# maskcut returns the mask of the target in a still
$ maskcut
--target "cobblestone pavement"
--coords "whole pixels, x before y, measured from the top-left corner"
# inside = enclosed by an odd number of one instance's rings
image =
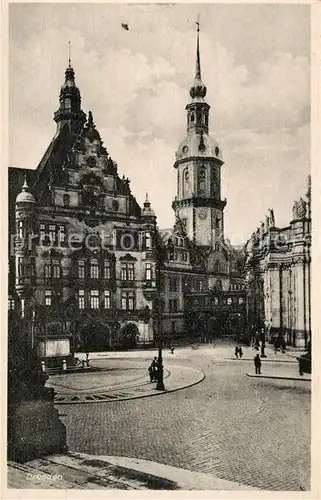
[[[235,363],[214,357],[209,349],[187,350],[177,350],[172,358],[168,355],[164,355],[164,365],[170,370],[171,363],[175,362],[201,370],[206,374],[205,380],[198,385],[176,392],[163,395],[159,397],[117,402],[112,404],[64,405],[56,406],[66,426],[68,445],[71,450],[93,454],[135,457],[200,472],[212,473],[220,478],[270,490],[309,490],[310,483],[310,384],[302,381],[251,378],[245,375],[249,368],[248,363]],[[223,357],[229,355],[229,350],[220,349]],[[283,370],[287,370],[288,364],[283,364]]]
[[[204,374],[200,371],[188,366],[178,365],[171,363],[170,370],[164,368],[163,377],[165,387],[164,391],[156,390],[157,382],[151,383],[150,379],[146,366],[148,366],[148,359],[142,360],[125,358],[125,360],[113,359],[93,359],[92,366],[101,368],[102,372],[85,372],[54,375],[50,377],[46,384],[49,387],[54,389],[55,393],[55,400],[56,404],[85,404],[92,403],[109,402],[113,403],[118,400],[124,400],[145,397],[156,396],[166,392],[180,390],[198,383],[203,380]]]

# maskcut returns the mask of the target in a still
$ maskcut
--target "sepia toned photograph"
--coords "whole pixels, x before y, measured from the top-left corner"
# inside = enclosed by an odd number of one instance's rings
[[[311,385],[312,381],[311,274],[311,6],[307,4],[147,3],[10,3],[8,10],[8,118],[9,160],[8,171],[7,486],[8,490],[92,490],[233,491],[251,495],[254,491],[311,492]]]

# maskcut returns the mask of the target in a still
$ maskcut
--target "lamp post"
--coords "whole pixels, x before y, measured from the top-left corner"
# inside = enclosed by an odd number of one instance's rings
[[[157,381],[156,390],[166,391],[165,390],[165,388],[163,380],[163,368],[162,351],[162,347],[160,346],[158,350],[158,358],[157,377]]]

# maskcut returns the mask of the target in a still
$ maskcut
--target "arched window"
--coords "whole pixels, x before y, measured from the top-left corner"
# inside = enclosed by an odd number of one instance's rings
[[[188,193],[189,189],[189,172],[188,168],[185,168],[183,174],[183,195],[186,195]]]

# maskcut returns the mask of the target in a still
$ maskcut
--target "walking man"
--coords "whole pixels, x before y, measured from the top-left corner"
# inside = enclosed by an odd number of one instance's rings
[[[239,355],[239,348],[237,345],[235,348],[235,355],[237,359]]]
[[[261,362],[260,355],[258,354],[254,357],[255,373],[256,374],[261,374]]]

